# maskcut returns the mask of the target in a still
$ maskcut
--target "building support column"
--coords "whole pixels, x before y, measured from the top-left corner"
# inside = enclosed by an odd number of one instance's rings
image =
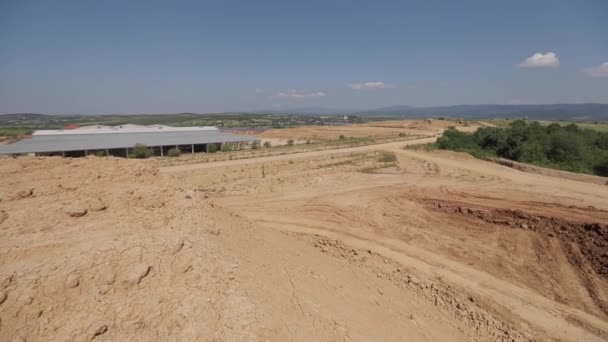
[[[205,146],[205,152],[208,153],[209,153],[209,143],[205,144],[206,148]]]
[[[88,155],[88,151],[86,150],[84,150],[84,154],[86,158]]]
[[[109,149],[105,149],[106,153],[106,157],[107,156],[111,155],[109,153]]]
[[[65,157],[66,156],[65,151],[62,151],[62,157]]]
[[[160,146],[160,154],[162,158],[164,156],[163,147],[164,146]]]
[[[126,158],[129,158],[128,148],[125,148],[126,154]]]
[[[191,145],[191,151],[193,155],[194,153],[194,144]]]

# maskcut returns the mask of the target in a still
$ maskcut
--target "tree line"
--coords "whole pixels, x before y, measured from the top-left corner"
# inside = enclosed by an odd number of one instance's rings
[[[474,133],[464,133],[450,127],[436,142],[436,148],[467,152],[479,157],[489,157],[494,156],[501,157],[516,161],[575,172],[593,174],[601,176],[608,176],[608,132],[601,132],[589,129],[583,129],[573,123],[564,126],[554,123],[545,126],[535,121],[529,122],[522,120],[513,121],[508,128],[487,127],[480,128]]]

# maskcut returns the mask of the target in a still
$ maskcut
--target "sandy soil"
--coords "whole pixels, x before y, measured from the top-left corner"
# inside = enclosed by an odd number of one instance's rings
[[[375,147],[395,153],[399,167],[385,167],[380,162],[375,172],[359,172],[371,168],[367,160],[376,158],[371,149],[353,151],[343,154],[314,154],[289,158],[283,156],[244,163],[222,162],[162,169],[184,181],[214,193],[220,206],[231,209],[252,222],[259,232],[278,231],[308,244],[322,253],[343,262],[342,269],[355,268],[390,287],[398,291],[395,301],[413,294],[426,302],[419,312],[428,312],[435,317],[441,315],[468,340],[552,339],[569,340],[605,340],[608,336],[607,308],[608,238],[608,188],[596,184],[524,172],[456,153],[404,150],[396,143]],[[351,329],[349,337],[360,340],[366,340]],[[322,305],[311,297],[308,306]],[[370,256],[379,257],[378,262],[370,260]],[[356,322],[350,325],[356,331]]]
[[[201,341],[313,340],[374,341],[513,341],[536,340],[596,341],[608,340],[608,187],[588,182],[521,171],[456,153],[403,150],[405,142],[355,148],[160,168],[160,172],[150,162],[110,158],[1,158],[0,164],[0,340]]]
[[[334,140],[340,136],[360,138],[365,137],[373,137],[380,138],[397,137],[401,133],[411,135],[433,135],[438,134],[448,127],[453,126],[465,131],[473,131],[482,126],[487,126],[490,124],[484,122],[470,121],[438,120],[428,119],[426,120],[392,120],[340,126],[302,126],[293,128],[281,129],[271,129],[260,132],[250,132],[242,131],[238,133],[252,134],[265,141],[271,141],[274,146],[286,144],[289,139],[293,140],[297,143],[303,143],[307,140],[313,141]]]

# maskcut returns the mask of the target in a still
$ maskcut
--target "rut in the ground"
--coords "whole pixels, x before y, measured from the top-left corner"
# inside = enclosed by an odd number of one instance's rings
[[[422,202],[424,206],[431,209],[481,220],[485,222],[509,228],[530,230],[550,238],[554,237],[559,239],[569,261],[574,267],[587,289],[594,303],[608,316],[608,302],[601,295],[597,283],[592,280],[592,273],[597,274],[602,281],[604,286],[608,286],[608,225],[591,221],[587,222],[570,220],[559,217],[544,216],[525,212],[521,210],[506,209],[486,207],[454,201],[433,199],[427,199]]]

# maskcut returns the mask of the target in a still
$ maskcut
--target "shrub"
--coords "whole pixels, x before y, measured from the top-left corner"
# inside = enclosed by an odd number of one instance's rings
[[[480,128],[473,134],[468,134],[451,129],[446,130],[443,136],[437,140],[436,146],[441,149],[447,149],[468,152],[478,157],[494,155],[512,160],[526,162],[576,172],[592,173],[598,175],[608,175],[608,134],[581,128],[574,124],[563,126],[554,122],[546,127],[536,122],[529,123],[522,120],[515,120],[506,128]]]
[[[552,135],[547,152],[547,157],[551,160],[557,162],[568,162],[580,159],[583,152],[583,147],[582,140],[569,132],[557,132]]]
[[[595,164],[594,170],[595,174],[600,175],[598,176],[608,177],[608,158],[605,158],[604,160],[596,165]],[[608,185],[608,181],[606,184]]]
[[[452,127],[447,129],[441,137],[437,139],[437,144],[440,149],[460,150],[464,150],[476,147],[476,145],[473,139],[473,135],[461,132]]]
[[[251,146],[252,149],[259,149],[260,147],[260,142],[258,141],[254,141]]]
[[[377,158],[378,162],[387,163],[392,163],[397,161],[397,158],[395,154],[393,153],[385,153],[381,155]]]
[[[263,144],[264,147],[266,148],[270,148],[272,146],[271,141],[265,141]]]
[[[137,158],[149,158],[152,154],[151,150],[144,144],[136,144],[133,149],[132,152],[132,157]]]
[[[294,140],[290,139],[287,141],[287,145],[291,146],[294,145]]]
[[[216,144],[208,144],[207,147],[207,152],[210,153],[216,153],[218,150],[218,148]]]
[[[347,138],[343,135],[340,135],[338,138],[338,140],[344,140]]]
[[[103,157],[107,156],[107,155],[106,151],[103,151],[102,150],[95,152],[95,154],[94,155],[98,157]]]
[[[311,139],[307,139],[306,142],[306,144],[311,144]]]
[[[221,149],[222,152],[227,152],[240,150],[241,148],[239,143],[235,143],[229,142],[230,143],[226,143],[222,144]]]
[[[176,147],[175,147],[168,150],[168,156],[171,157],[177,157],[181,155],[181,151]]]
[[[400,137],[405,137],[406,135],[406,133],[402,132],[401,132],[397,135]]]

